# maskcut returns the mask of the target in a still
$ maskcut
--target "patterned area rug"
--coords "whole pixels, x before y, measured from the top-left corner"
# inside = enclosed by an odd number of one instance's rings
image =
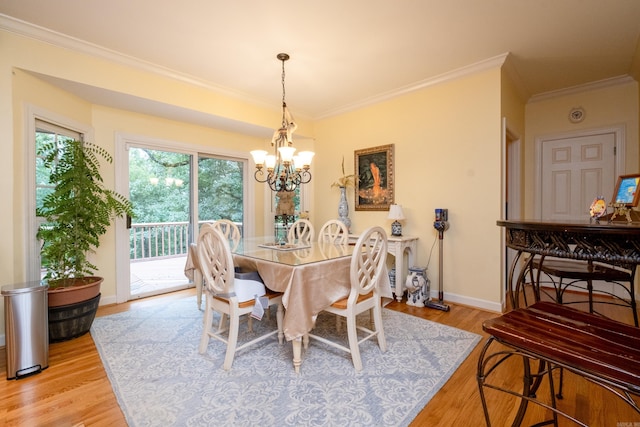
[[[374,339],[361,344],[363,369],[359,374],[354,370],[349,354],[312,340],[308,350],[304,351],[300,376],[295,374],[292,365],[292,347],[290,343],[279,345],[275,337],[237,353],[231,371],[223,371],[224,343],[210,342],[207,354],[199,355],[197,349],[201,333],[203,313],[196,308],[195,296],[163,305],[141,306],[128,312],[95,318],[91,332],[120,405],[130,426],[325,426],[407,426],[452,374],[480,340],[478,335],[390,310],[382,310],[388,349],[382,354]],[[336,335],[334,316],[320,315],[314,333]],[[275,328],[275,313],[269,318],[254,322],[254,329]],[[251,335],[242,322],[240,336]],[[347,342],[344,325],[342,341]],[[366,313],[361,321],[369,321]]]

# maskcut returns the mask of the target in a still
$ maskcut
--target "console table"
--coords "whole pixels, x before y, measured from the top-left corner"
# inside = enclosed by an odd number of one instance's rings
[[[518,252],[510,269],[508,281],[511,300],[513,307],[518,307],[518,294],[524,284],[525,274],[531,267],[534,257],[529,257],[517,274],[516,270],[523,253],[537,255],[588,261],[597,261],[626,268],[632,271],[632,285],[636,267],[640,262],[640,224],[636,223],[617,222],[611,223],[591,223],[587,221],[547,221],[525,220],[499,220],[496,225],[506,228],[506,245]]]
[[[404,285],[407,275],[408,268],[412,267],[414,264],[415,256],[417,252],[417,245],[418,237],[406,236],[396,236],[388,235],[387,240],[387,249],[388,253],[394,256],[395,260],[396,279],[395,284],[395,289],[394,293],[396,297],[397,301],[401,301],[404,291]],[[349,234],[349,243],[354,245],[360,235]],[[404,262],[405,252],[408,252],[408,260],[407,271],[404,268]]]

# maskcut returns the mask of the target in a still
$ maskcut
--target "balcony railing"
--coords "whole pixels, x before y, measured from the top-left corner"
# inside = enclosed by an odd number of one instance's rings
[[[189,244],[189,222],[165,222],[161,223],[140,223],[131,225],[130,234],[130,260],[143,260],[174,257],[179,256],[186,256]],[[240,229],[242,234],[242,223],[236,223]],[[200,221],[199,225],[209,222],[214,221]]]
[[[130,231],[130,260],[141,260],[153,258],[178,256],[187,254],[189,239],[189,222],[169,222],[167,223],[146,223],[132,224]]]

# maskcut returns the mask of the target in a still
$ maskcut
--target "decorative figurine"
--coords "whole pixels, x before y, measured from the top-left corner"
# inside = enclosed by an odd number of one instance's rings
[[[607,205],[605,201],[603,195],[595,198],[590,207],[590,221],[594,220],[598,223],[599,219],[607,213]]]
[[[424,302],[430,299],[430,281],[426,275],[426,268],[416,267],[412,267],[409,269],[410,273],[407,277],[405,284],[405,288],[407,291],[407,305],[422,307],[424,307]]]

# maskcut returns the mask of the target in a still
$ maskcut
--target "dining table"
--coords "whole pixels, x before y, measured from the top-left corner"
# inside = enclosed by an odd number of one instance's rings
[[[266,287],[274,291],[283,293],[282,301],[285,309],[283,321],[283,329],[286,340],[292,342],[293,350],[293,363],[295,372],[299,373],[301,364],[302,340],[314,326],[317,315],[323,310],[335,302],[348,296],[351,288],[350,275],[350,265],[355,245],[343,245],[324,242],[315,242],[291,244],[279,242],[272,236],[261,237],[245,237],[232,250],[235,266],[241,271],[257,271]],[[381,297],[393,298],[388,272],[385,268],[379,280],[378,287]]]

